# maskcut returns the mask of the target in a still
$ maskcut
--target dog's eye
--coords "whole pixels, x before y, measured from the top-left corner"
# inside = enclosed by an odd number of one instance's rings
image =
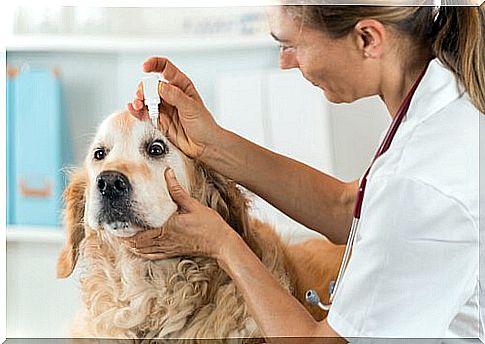
[[[151,156],[158,157],[163,155],[167,153],[168,148],[164,142],[162,141],[153,141],[148,147],[148,154]]]
[[[105,158],[106,154],[106,152],[104,148],[99,148],[94,151],[94,159],[97,160],[103,160]]]

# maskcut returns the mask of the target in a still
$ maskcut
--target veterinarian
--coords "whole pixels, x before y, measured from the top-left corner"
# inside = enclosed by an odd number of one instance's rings
[[[322,90],[329,102],[347,103],[377,94],[385,104],[393,121],[391,133],[384,139],[389,147],[378,152],[367,176],[362,176],[360,185],[364,192],[359,192],[359,181],[345,183],[292,159],[274,153],[220,127],[204,104],[193,83],[166,58],[150,58],[143,65],[144,72],[160,72],[167,81],[160,84],[159,93],[164,102],[159,124],[170,140],[189,156],[201,160],[215,170],[245,186],[300,223],[323,234],[335,243],[347,243],[353,218],[360,216],[352,252],[326,320],[317,323],[299,302],[283,290],[243,241],[216,212],[203,206],[180,187],[171,170],[166,171],[166,179],[172,198],[182,208],[174,219],[180,240],[175,243],[167,240],[156,230],[141,233],[130,240],[136,253],[153,259],[168,257],[172,245],[187,253],[214,257],[236,283],[265,336],[333,337],[478,337],[478,128],[479,112],[485,112],[484,7],[386,7],[364,6],[278,6],[268,9],[272,36],[280,43],[280,68],[285,69],[298,68],[306,79]],[[140,91],[128,106],[131,113],[141,119],[147,119]]]

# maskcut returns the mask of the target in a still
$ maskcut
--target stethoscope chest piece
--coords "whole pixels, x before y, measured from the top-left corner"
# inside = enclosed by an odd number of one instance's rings
[[[320,308],[325,311],[327,311],[330,309],[330,305],[323,304],[320,299],[316,291],[312,289],[309,289],[305,294],[305,298],[307,302],[311,304],[316,305]]]
[[[311,304],[316,305],[321,309],[325,311],[329,311],[331,304],[323,304],[320,299],[317,293],[314,289],[309,289],[305,294],[305,299],[307,302]],[[331,281],[329,285],[328,292],[329,295],[332,295],[335,287],[335,281]]]

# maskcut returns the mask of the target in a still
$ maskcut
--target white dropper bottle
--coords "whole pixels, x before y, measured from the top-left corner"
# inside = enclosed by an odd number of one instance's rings
[[[157,128],[158,126],[158,122],[160,98],[158,91],[159,80],[160,82],[159,76],[155,74],[151,74],[143,77],[143,81],[144,103],[148,108],[149,116],[154,127]]]

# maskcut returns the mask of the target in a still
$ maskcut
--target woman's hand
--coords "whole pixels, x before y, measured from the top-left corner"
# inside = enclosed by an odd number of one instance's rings
[[[167,59],[162,57],[153,57],[144,62],[143,66],[144,72],[159,72],[167,82],[160,82],[158,91],[161,98],[159,122],[160,127],[170,140],[187,155],[194,158],[201,158],[206,147],[217,141],[217,134],[221,129],[205,106],[201,98],[190,79],[183,73],[171,62]],[[142,83],[139,83],[137,91],[134,100],[128,104],[128,110],[135,116],[140,119],[148,119],[148,115],[143,100],[143,94]]]
[[[163,229],[154,229],[141,232],[124,240],[134,253],[143,257],[154,260],[178,256],[191,255],[212,257],[218,259],[223,247],[231,237],[237,235],[216,211],[203,205],[196,200],[190,197],[180,185],[171,169],[167,169],[165,176],[169,192],[174,201],[180,206],[181,212],[172,215]]]

